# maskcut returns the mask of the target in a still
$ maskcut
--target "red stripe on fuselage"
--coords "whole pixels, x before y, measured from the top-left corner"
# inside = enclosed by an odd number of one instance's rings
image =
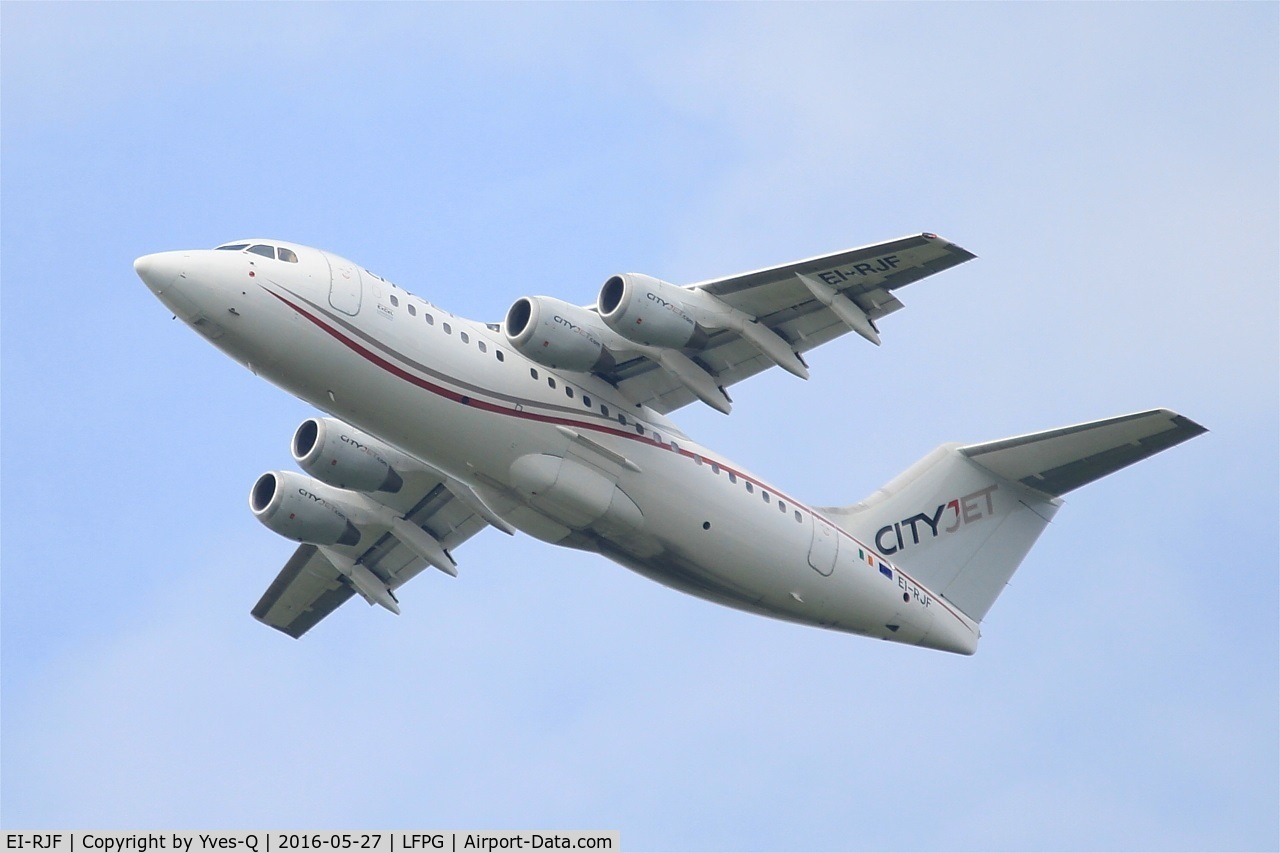
[[[671,451],[669,447],[644,436],[593,423],[535,413],[502,406],[464,394],[428,381],[379,355],[341,332],[310,312],[275,292],[264,287],[266,291],[352,351],[400,379],[451,401],[496,414],[544,423],[582,428]],[[932,591],[839,526],[814,511],[806,505],[778,492],[775,488],[726,465],[716,460],[721,469],[757,486],[763,491],[768,491],[826,523],[840,534],[893,569],[921,589]],[[934,593],[933,599],[967,627],[967,622],[956,614],[941,597]],[[681,448],[678,454],[692,460],[697,454]],[[528,404],[538,405],[536,401],[529,399]],[[712,462],[708,457],[702,457],[707,463]]]

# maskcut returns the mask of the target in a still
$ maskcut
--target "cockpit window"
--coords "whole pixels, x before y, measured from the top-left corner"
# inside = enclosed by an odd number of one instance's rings
[[[276,247],[264,244],[251,244],[243,242],[218,245],[215,250],[228,251],[246,251],[271,259],[278,259],[285,262],[294,263],[299,263],[299,258],[293,250],[283,247]]]

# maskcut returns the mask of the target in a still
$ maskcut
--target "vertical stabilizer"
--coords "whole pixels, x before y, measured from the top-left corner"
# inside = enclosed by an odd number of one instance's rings
[[[1204,428],[1172,411],[1160,409],[974,445],[947,444],[935,450],[865,500],[853,506],[820,510],[855,536],[872,545],[909,574],[977,622],[981,621],[1060,505],[1060,495],[1204,432]]]

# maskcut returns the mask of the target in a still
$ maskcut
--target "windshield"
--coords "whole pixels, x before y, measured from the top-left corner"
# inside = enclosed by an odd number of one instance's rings
[[[245,242],[239,242],[225,244],[215,247],[215,250],[226,251],[247,251],[267,258],[274,259],[290,263],[298,263],[299,259],[295,251],[282,246],[278,247],[265,244],[252,244]]]

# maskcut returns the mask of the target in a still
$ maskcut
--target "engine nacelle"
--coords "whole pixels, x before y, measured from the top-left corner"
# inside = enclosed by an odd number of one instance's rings
[[[304,470],[323,482],[339,488],[370,492],[381,491],[395,493],[404,485],[402,479],[386,459],[391,453],[376,440],[338,420],[330,418],[310,418],[302,423],[295,432],[292,442],[293,457]]]
[[[585,373],[611,370],[615,363],[612,355],[601,339],[602,329],[598,318],[588,310],[551,297],[537,296],[519,298],[508,311],[503,326],[504,332],[511,346],[525,356],[547,367]]]
[[[685,289],[646,275],[626,273],[613,276],[604,283],[598,296],[597,307],[600,316],[611,329],[631,341],[650,346],[678,349],[689,347],[700,348],[706,343],[707,335],[694,319],[694,313],[686,307],[691,295]]]
[[[360,539],[360,532],[348,517],[348,512],[324,485],[302,475],[292,472],[277,471],[262,474],[252,487],[249,499],[250,508],[259,521],[278,534],[295,541],[317,545],[356,545]]]

